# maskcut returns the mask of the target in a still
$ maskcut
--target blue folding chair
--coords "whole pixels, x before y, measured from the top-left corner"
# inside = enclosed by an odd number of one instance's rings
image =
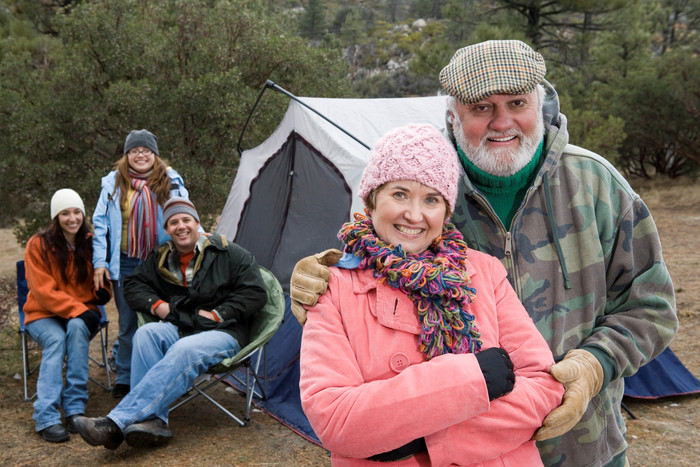
[[[29,339],[33,340],[26,328],[24,322],[25,317],[23,309],[28,295],[28,288],[25,273],[25,265],[23,260],[16,262],[17,272],[17,292],[19,323],[19,331],[21,338],[23,369],[24,401],[27,402],[33,400],[36,396],[36,390],[30,397],[28,387],[28,379],[39,369],[40,361],[32,366],[29,361],[29,352],[28,345]],[[101,342],[101,361],[90,356],[90,361],[99,367],[104,369],[106,373],[106,384],[89,376],[89,380],[106,390],[112,390],[111,377],[111,372],[107,362],[108,326],[109,322],[107,318],[105,310],[103,306],[99,306],[101,318],[97,331],[90,338],[92,339],[99,334]]]

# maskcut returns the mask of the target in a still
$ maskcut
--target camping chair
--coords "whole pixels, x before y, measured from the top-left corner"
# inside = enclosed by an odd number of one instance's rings
[[[19,331],[21,340],[23,368],[24,401],[28,402],[32,400],[37,396],[35,391],[30,397],[28,387],[28,378],[38,370],[40,362],[33,366],[30,365],[29,359],[28,340],[32,338],[25,326],[24,321],[25,316],[23,309],[26,302],[28,291],[28,287],[25,275],[25,265],[23,260],[16,262],[17,274],[17,293],[19,324]],[[111,372],[107,360],[108,326],[109,322],[106,316],[105,310],[103,306],[99,306],[101,317],[98,329],[90,338],[92,340],[96,335],[100,334],[101,346],[101,359],[97,360],[90,355],[89,359],[98,366],[105,369],[106,373],[106,384],[105,384],[89,376],[89,380],[106,390],[112,390],[111,379]]]
[[[193,392],[170,408],[171,412],[199,395],[203,396],[241,426],[246,426],[250,419],[252,400],[254,395],[264,400],[266,396],[266,382],[265,345],[278,329],[283,319],[285,308],[285,299],[281,285],[273,274],[263,267],[259,266],[267,293],[267,303],[252,319],[249,325],[250,342],[234,356],[224,360],[208,370],[206,376],[197,380],[188,392]],[[233,414],[206,392],[213,386],[220,382],[225,384],[225,378],[233,378],[245,388],[246,403],[245,414],[243,420]],[[139,325],[158,320],[155,316],[138,313]],[[241,368],[245,369],[245,375],[244,379],[235,374]],[[261,362],[263,367],[262,373],[260,370]]]

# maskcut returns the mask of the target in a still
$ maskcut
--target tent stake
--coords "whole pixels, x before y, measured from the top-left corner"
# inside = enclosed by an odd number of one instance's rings
[[[634,414],[628,407],[624,402],[621,402],[621,406],[630,416],[633,420],[636,420],[637,418]]]

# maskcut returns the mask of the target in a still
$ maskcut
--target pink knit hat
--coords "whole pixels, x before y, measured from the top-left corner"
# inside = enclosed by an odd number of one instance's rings
[[[411,180],[419,182],[438,191],[444,198],[453,212],[457,196],[460,172],[457,155],[453,147],[437,128],[427,124],[411,124],[391,131],[383,136],[373,148],[358,189],[358,194],[365,204],[368,196],[371,192],[385,183],[397,180]]]

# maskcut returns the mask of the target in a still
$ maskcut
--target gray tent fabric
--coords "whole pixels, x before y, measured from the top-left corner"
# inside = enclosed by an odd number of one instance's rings
[[[298,259],[328,248],[340,248],[341,244],[335,234],[341,225],[349,218],[352,192],[335,166],[294,131],[280,150],[268,162],[250,187],[251,194],[240,219],[235,242],[252,252],[259,263],[272,271],[288,294],[291,272]],[[268,232],[264,242],[260,242],[261,232]],[[336,209],[326,209],[333,205]]]

